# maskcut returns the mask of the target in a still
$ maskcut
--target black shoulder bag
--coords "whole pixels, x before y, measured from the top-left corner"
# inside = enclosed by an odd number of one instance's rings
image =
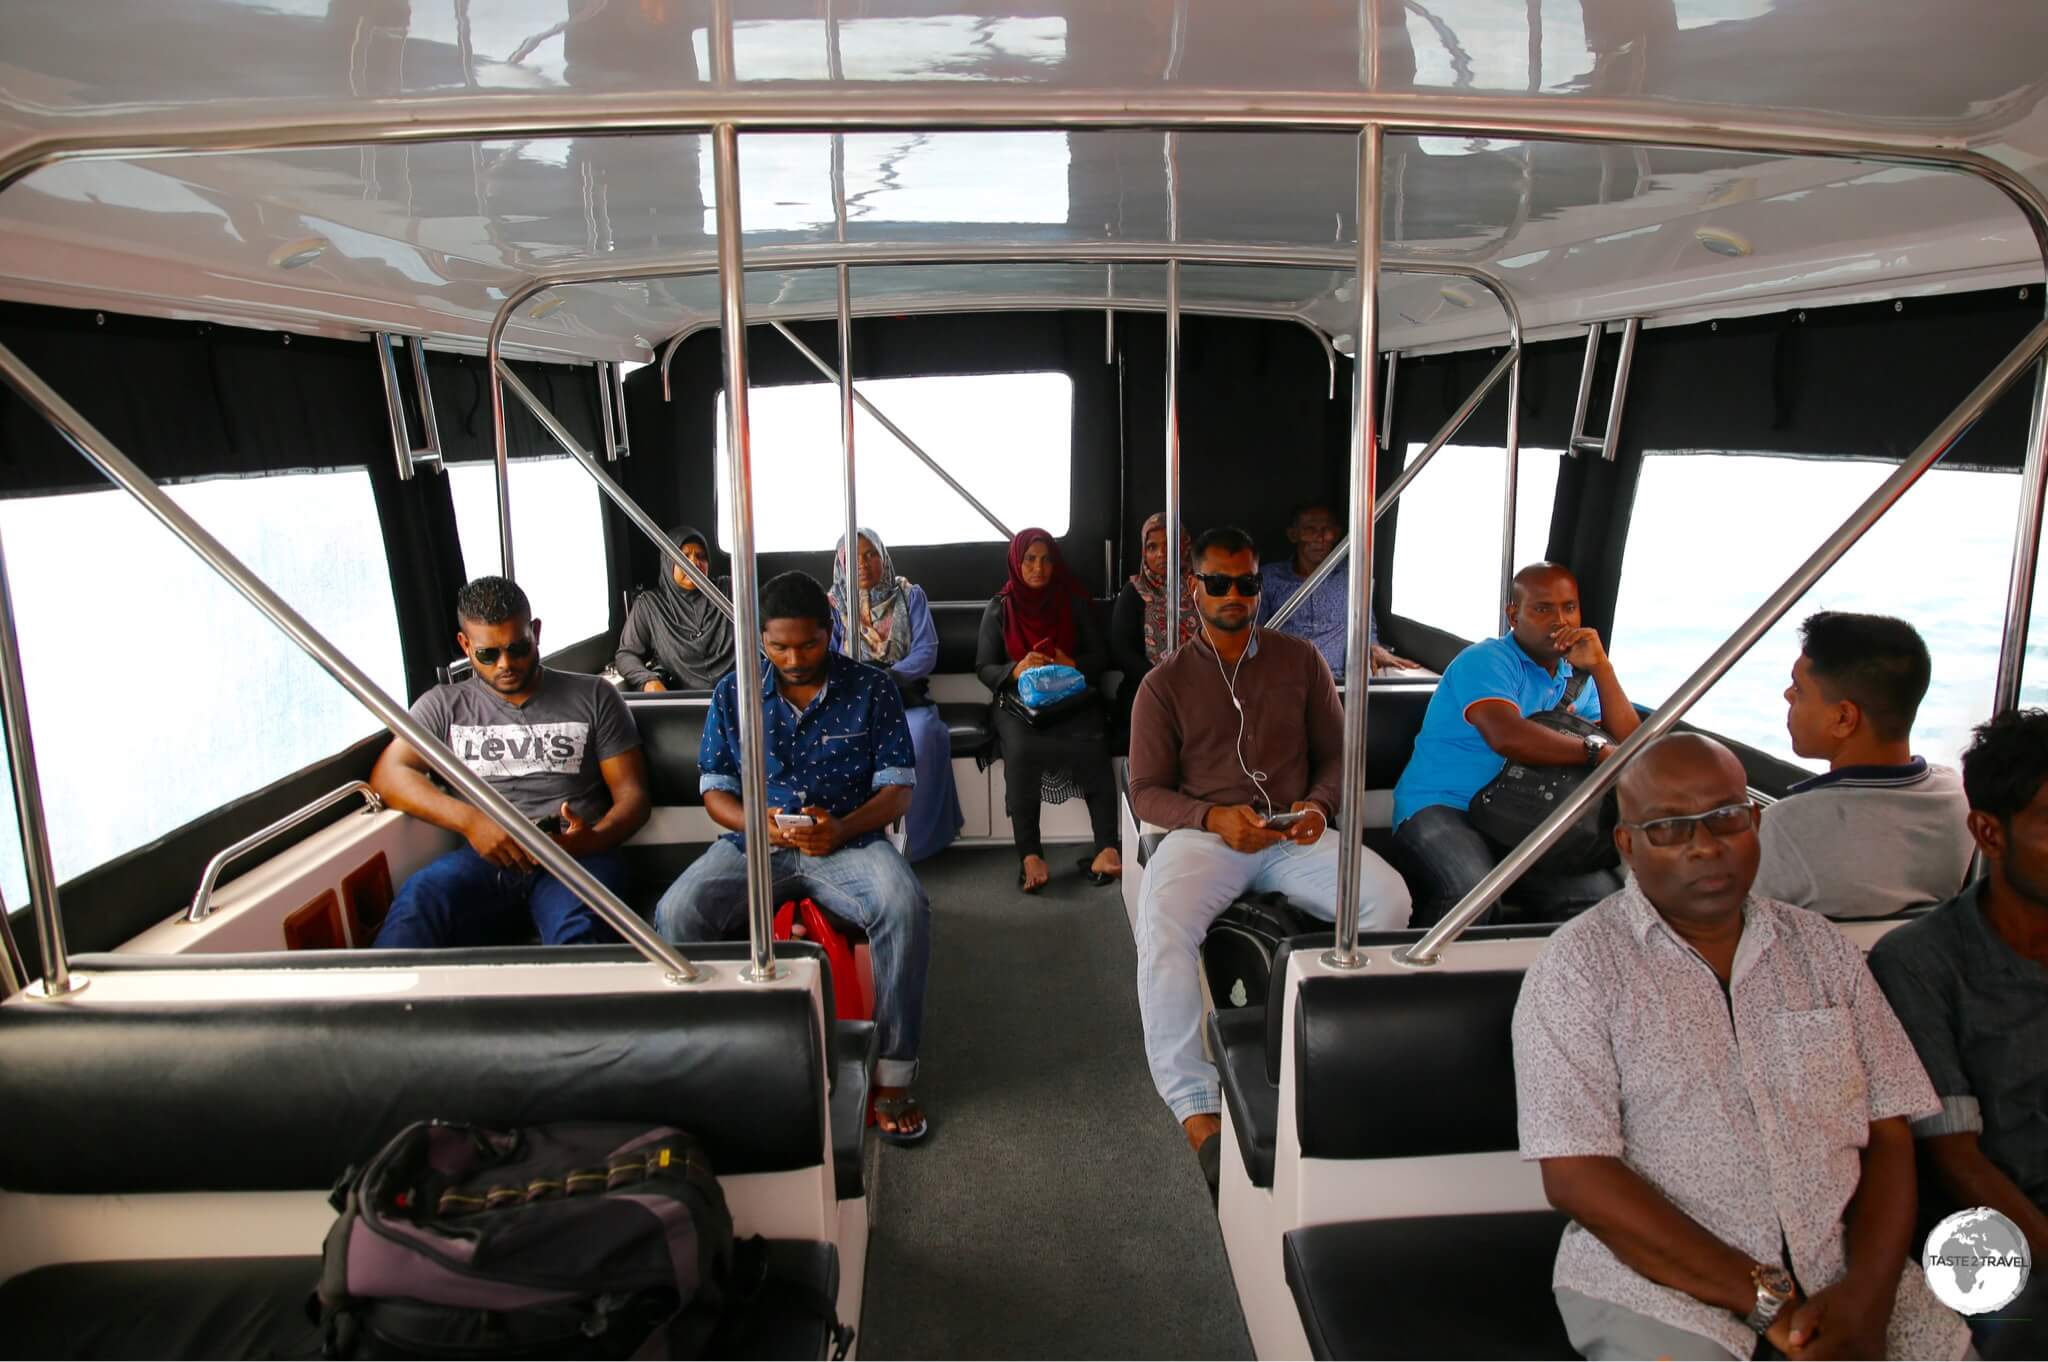
[[[1591,765],[1528,765],[1509,760],[1497,776],[1476,794],[1468,810],[1468,821],[1503,854],[1520,843],[1581,785],[1594,769]],[[1619,813],[1612,793],[1574,822],[1532,868],[1534,872],[1549,875],[1580,874],[1615,866],[1619,859],[1612,835]],[[1585,674],[1576,672],[1568,681],[1559,706],[1527,716],[1530,722],[1577,739],[1602,734],[1601,728],[1571,710],[1587,681]]]

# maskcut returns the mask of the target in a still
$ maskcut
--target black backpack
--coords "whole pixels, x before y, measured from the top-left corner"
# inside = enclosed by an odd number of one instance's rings
[[[1502,855],[1519,844],[1589,777],[1594,768],[1586,765],[1526,765],[1511,761],[1473,797],[1467,819]],[[1620,860],[1612,835],[1618,818],[1617,803],[1611,791],[1597,806],[1586,811],[1532,867],[1533,874],[1574,875],[1614,867]],[[1588,678],[1577,672],[1568,681],[1559,706],[1527,716],[1528,721],[1578,739],[1603,733],[1599,726],[1571,711]]]
[[[610,1358],[696,1356],[718,1323],[735,1253],[733,1222],[703,1149],[691,1136],[671,1127],[608,1123],[562,1123],[507,1130],[425,1120],[405,1127],[363,1168],[345,1173],[334,1194],[340,1216],[328,1237],[318,1297],[328,1357],[509,1357]]]
[[[1309,918],[1278,893],[1249,894],[1228,906],[1212,923],[1202,945],[1202,962],[1214,1009],[1219,1012],[1246,1006],[1263,1006],[1267,1003],[1272,963],[1281,940],[1327,929],[1327,925]]]

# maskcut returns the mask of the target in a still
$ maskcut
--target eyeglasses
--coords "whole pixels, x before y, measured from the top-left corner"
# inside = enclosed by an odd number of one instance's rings
[[[501,653],[513,660],[524,660],[533,653],[536,644],[530,639],[521,639],[500,647],[480,647],[472,650],[473,662],[480,667],[496,666]]]
[[[1622,822],[1621,826],[1641,831],[1653,847],[1667,848],[1687,844],[1693,840],[1695,829],[1703,825],[1715,837],[1730,837],[1756,828],[1761,808],[1751,800],[1719,807],[1699,814],[1662,818],[1640,823]]]
[[[1212,597],[1223,597],[1229,595],[1234,585],[1237,594],[1244,597],[1256,597],[1260,594],[1262,582],[1258,574],[1244,574],[1240,575],[1203,573],[1196,575],[1208,595]]]

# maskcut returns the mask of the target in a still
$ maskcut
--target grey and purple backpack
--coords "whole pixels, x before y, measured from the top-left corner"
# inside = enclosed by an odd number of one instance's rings
[[[345,1173],[334,1194],[340,1217],[327,1238],[318,1297],[328,1356],[623,1358],[692,1356],[702,1349],[718,1322],[734,1254],[734,1227],[720,1186],[699,1143],[671,1126],[566,1122],[506,1131],[426,1120],[404,1128],[365,1166]]]

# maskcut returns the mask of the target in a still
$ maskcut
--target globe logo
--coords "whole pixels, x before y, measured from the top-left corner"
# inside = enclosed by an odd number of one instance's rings
[[[2016,1299],[2026,1285],[2031,1267],[2031,1249],[2017,1226],[1998,1210],[1979,1206],[1947,1216],[1929,1234],[1921,1257],[1929,1288],[1942,1303],[1964,1315],[1979,1315],[2002,1309]]]

